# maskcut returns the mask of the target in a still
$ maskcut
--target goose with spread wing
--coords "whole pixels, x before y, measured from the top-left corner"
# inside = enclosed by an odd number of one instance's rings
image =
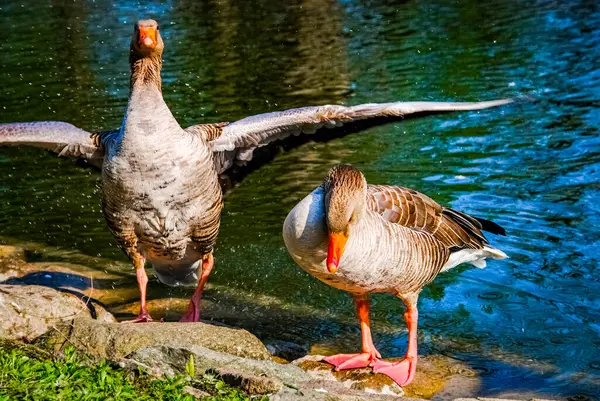
[[[400,118],[412,114],[484,109],[511,103],[510,99],[471,103],[401,102],[381,104],[367,104],[349,107],[334,105],[308,107],[247,117],[233,123],[201,124],[182,129],[162,98],[160,74],[164,44],[155,20],[141,20],[136,23],[130,46],[131,77],[128,104],[121,128],[111,131],[90,133],[65,122],[33,122],[0,124],[0,146],[27,145],[48,149],[60,155],[83,159],[102,170],[102,209],[108,225],[118,242],[135,267],[141,298],[141,309],[136,322],[152,320],[146,308],[146,287],[148,279],[144,268],[146,261],[153,266],[160,280],[167,285],[198,284],[182,321],[195,321],[199,319],[199,303],[203,289],[213,265],[213,252],[219,228],[223,197],[219,177],[234,166],[242,166],[251,160],[257,149],[267,146],[276,146],[288,136],[313,133],[321,127],[335,127],[361,119],[391,117]]]
[[[388,375],[401,386],[409,384],[414,378],[417,361],[417,301],[420,290],[440,273],[463,263],[470,263],[478,267],[485,267],[485,258],[502,259],[508,257],[501,251],[491,246],[482,231],[505,235],[505,229],[490,221],[473,217],[458,211],[441,206],[427,196],[409,188],[381,185],[368,185],[363,173],[348,165],[339,165],[331,169],[321,185],[296,205],[287,216],[283,228],[283,238],[290,255],[301,268],[328,285],[349,292],[354,297],[362,334],[362,353],[333,355],[324,359],[339,370],[371,366],[374,371]],[[408,350],[403,361],[392,363],[383,361],[373,343],[370,327],[368,294],[379,292],[393,293],[403,301],[407,310],[404,316],[408,327]]]

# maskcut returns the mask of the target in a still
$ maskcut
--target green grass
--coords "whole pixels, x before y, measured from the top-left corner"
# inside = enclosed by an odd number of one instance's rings
[[[216,377],[207,375],[199,379],[192,380],[183,376],[159,379],[152,378],[142,371],[134,372],[126,371],[107,361],[92,364],[83,356],[71,349],[67,349],[63,358],[46,359],[39,354],[31,353],[24,349],[6,347],[0,344],[0,401],[17,400],[53,401],[124,400],[147,401],[161,400],[170,401],[192,401],[196,398],[183,392],[183,387],[192,385],[212,395],[202,400],[213,400],[240,401],[250,399],[239,391],[228,386]]]

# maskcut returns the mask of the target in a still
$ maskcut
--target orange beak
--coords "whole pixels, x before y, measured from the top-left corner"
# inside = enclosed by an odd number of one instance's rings
[[[330,273],[336,273],[338,269],[339,262],[343,254],[348,237],[342,233],[329,233],[329,240],[327,260],[327,268]]]
[[[139,44],[143,47],[147,47],[152,49],[156,47],[157,43],[156,36],[156,30],[151,27],[139,27]]]

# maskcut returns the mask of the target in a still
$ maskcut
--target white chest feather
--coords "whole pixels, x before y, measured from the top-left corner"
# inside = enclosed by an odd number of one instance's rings
[[[325,221],[325,214],[322,189],[320,187],[307,196],[292,209],[285,220],[283,228],[283,237],[287,248],[294,260],[303,268],[312,274],[314,270],[318,270],[325,269],[325,261],[327,254],[327,229]]]
[[[347,243],[344,254],[340,260],[339,269],[335,274],[329,273],[326,267],[328,240],[322,189],[318,188],[306,197],[291,210],[284,223],[283,234],[284,241],[289,253],[299,266],[310,274],[331,286],[354,293],[393,291],[396,285],[401,282],[404,268],[410,261],[408,249],[399,241],[395,240],[395,236],[385,225],[374,225],[369,228],[368,224],[369,220],[365,217],[365,224],[354,227]]]

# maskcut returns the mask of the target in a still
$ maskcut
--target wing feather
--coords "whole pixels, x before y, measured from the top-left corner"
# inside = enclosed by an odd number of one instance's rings
[[[379,214],[388,222],[398,224],[416,231],[424,232],[431,235],[452,251],[463,249],[481,249],[489,243],[481,231],[485,229],[480,220],[461,212],[441,206],[427,196],[412,189],[396,186],[368,185],[367,205],[368,209]],[[492,223],[495,231],[502,230],[497,224]]]
[[[332,128],[339,127],[344,124],[367,119],[401,118],[413,114],[426,114],[457,111],[479,110],[503,105],[513,102],[512,98],[492,101],[480,102],[402,102],[375,104],[365,104],[349,107],[338,105],[329,105],[300,108],[251,116],[237,121],[222,127],[222,132],[209,141],[215,154],[218,173],[222,173],[234,165],[244,165],[251,159],[254,150],[274,142],[291,136],[303,134],[313,134],[322,127]]]
[[[104,156],[104,148],[98,138],[102,137],[104,133],[98,133],[94,135],[71,124],[63,122],[47,121],[41,122],[31,122],[0,124],[0,146],[19,146],[26,145],[46,149],[58,154],[60,156],[64,156],[87,159],[93,165],[100,166]]]

